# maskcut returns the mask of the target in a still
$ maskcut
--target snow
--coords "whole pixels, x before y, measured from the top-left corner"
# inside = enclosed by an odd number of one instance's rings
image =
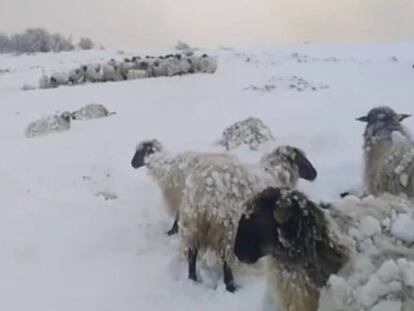
[[[362,172],[362,141],[363,125],[355,120],[374,106],[388,104],[398,112],[411,113],[414,91],[412,87],[414,43],[396,43],[380,45],[316,45],[310,44],[209,50],[201,51],[218,57],[218,71],[210,75],[197,74],[181,77],[148,79],[41,90],[21,91],[23,84],[36,85],[44,67],[47,75],[57,71],[66,71],[81,64],[93,63],[140,54],[145,55],[149,51],[136,51],[122,55],[109,51],[89,51],[40,54],[28,56],[0,55],[0,67],[11,70],[0,75],[0,140],[2,147],[0,166],[2,195],[0,201],[0,309],[11,311],[41,310],[45,311],[166,310],[260,310],[266,286],[262,277],[250,274],[234,276],[241,289],[235,294],[226,293],[220,277],[215,282],[203,281],[199,285],[187,280],[187,266],[178,253],[178,236],[169,237],[164,233],[173,221],[166,212],[157,186],[143,169],[134,171],[130,165],[136,144],[144,139],[157,138],[175,152],[187,150],[202,151],[224,149],[214,144],[225,128],[250,116],[259,118],[274,132],[277,143],[294,145],[303,149],[318,171],[318,179],[313,183],[301,182],[299,187],[316,200],[336,201],[340,192],[360,183]],[[30,139],[24,137],[25,128],[34,120],[63,111],[73,111],[92,102],[103,103],[108,110],[118,112],[109,118],[72,122],[68,131]],[[401,215],[387,215],[393,234],[404,242],[413,242],[412,214],[404,209],[409,221]],[[413,262],[397,260],[400,284],[414,284]],[[399,299],[395,298],[375,304],[376,311],[398,309]],[[366,261],[359,267],[365,277],[379,268]],[[256,158],[258,153],[245,148],[236,151],[239,156],[248,159]],[[277,85],[264,92],[243,90],[251,85]],[[368,220],[367,233],[377,235],[378,224]],[[414,129],[414,117],[403,121],[409,129]],[[380,277],[372,277],[372,285],[383,284]],[[151,56],[169,51],[151,51]],[[346,202],[360,202],[354,198],[348,198]],[[378,219],[383,233],[383,218]],[[100,194],[111,194],[108,200]],[[388,275],[381,270],[381,278]]]

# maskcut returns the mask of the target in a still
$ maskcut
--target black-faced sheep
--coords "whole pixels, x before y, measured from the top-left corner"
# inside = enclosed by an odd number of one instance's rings
[[[240,261],[250,264],[254,263],[262,257],[267,256],[266,269],[268,288],[268,308],[272,310],[289,311],[317,311],[320,293],[320,289],[326,284],[331,274],[335,274],[348,262],[350,255],[349,249],[342,242],[338,235],[333,234],[329,220],[323,210],[298,191],[286,188],[268,188],[253,197],[246,203],[246,211],[239,221],[234,247],[235,254]]]
[[[364,135],[364,156],[365,160],[364,179],[365,187],[369,194],[377,195],[384,192],[388,192],[395,195],[404,194],[412,198],[414,197],[414,146],[409,133],[400,122],[410,116],[406,114],[398,114],[388,107],[378,107],[369,111],[368,115],[357,119],[358,120],[367,123]]]
[[[235,291],[236,287],[234,283],[232,271],[237,263],[233,250],[238,224],[243,212],[243,203],[254,194],[270,186],[295,186],[300,177],[311,181],[315,179],[317,174],[314,168],[303,152],[296,148],[289,146],[283,146],[262,157],[259,164],[249,165],[241,162],[237,159],[231,161],[199,162],[187,178],[181,205],[179,219],[181,240],[183,251],[187,254],[188,264],[188,277],[197,282],[196,263],[198,253],[211,249],[223,263],[224,281],[227,290],[231,292]]]
[[[70,129],[71,113],[69,112],[64,112],[59,115],[54,115],[43,118],[30,123],[25,132],[25,136],[28,138],[45,135],[57,132],[66,131]]]

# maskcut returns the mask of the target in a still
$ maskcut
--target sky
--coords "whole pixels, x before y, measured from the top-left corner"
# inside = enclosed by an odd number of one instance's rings
[[[46,27],[49,31],[72,35],[74,39],[84,36],[88,36],[107,47],[118,48],[163,47],[171,46],[178,40],[186,41],[193,45],[208,46],[287,42],[353,42],[414,40],[414,0],[0,0],[0,32],[11,33],[19,32],[29,27]]]

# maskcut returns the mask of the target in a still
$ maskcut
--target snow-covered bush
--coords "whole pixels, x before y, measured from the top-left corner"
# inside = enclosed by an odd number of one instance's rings
[[[358,118],[358,120],[367,123],[364,135],[364,147],[365,166],[364,179],[365,187],[368,193],[376,195],[387,192],[397,195],[403,194],[409,197],[414,197],[414,145],[408,130],[406,130],[400,122],[411,115],[404,114],[398,114],[388,107],[377,107],[370,110],[367,116]]]
[[[95,46],[94,42],[89,38],[81,38],[77,45],[78,47],[79,48],[83,50],[89,50],[94,48]]]
[[[263,143],[274,140],[274,137],[270,129],[265,125],[263,121],[258,118],[250,117],[244,120],[239,121],[230,126],[223,131],[222,138],[218,143],[226,148],[226,150],[231,150],[245,144],[248,145],[251,150],[257,150],[259,146]]]

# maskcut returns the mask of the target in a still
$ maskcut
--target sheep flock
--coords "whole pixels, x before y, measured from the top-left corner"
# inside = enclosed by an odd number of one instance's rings
[[[225,130],[220,144],[224,150],[215,152],[187,152],[176,154],[169,151],[156,139],[143,141],[136,148],[131,164],[136,170],[145,166],[154,181],[158,184],[166,205],[174,220],[168,235],[178,234],[180,245],[177,250],[187,262],[189,280],[198,281],[197,260],[208,251],[212,251],[221,263],[223,280],[227,290],[238,295],[238,277],[245,271],[236,267],[245,266],[261,267],[260,258],[264,260],[263,276],[267,281],[267,289],[263,301],[263,310],[288,311],[403,311],[414,310],[414,236],[413,173],[414,146],[409,132],[401,123],[410,115],[397,113],[388,107],[376,107],[357,120],[366,123],[364,138],[364,185],[361,197],[350,195],[333,203],[312,201],[304,192],[297,189],[298,179],[312,181],[317,178],[317,171],[303,150],[293,146],[280,145],[263,153],[258,163],[246,163],[231,151],[244,143],[253,152],[260,152],[260,145],[270,141],[277,146],[277,139],[259,118],[250,118],[237,122]],[[260,132],[267,135],[253,135]]]
[[[42,75],[39,80],[39,88],[43,89],[54,88],[65,85],[77,85],[85,83],[94,83],[111,82],[149,78],[162,77],[170,77],[198,73],[215,73],[218,66],[216,58],[205,54],[198,56],[193,53],[188,51],[183,53],[169,54],[155,57],[153,56],[135,56],[121,60],[111,59],[105,63],[100,63],[86,64],[70,70],[69,72],[57,71],[49,75],[42,71]],[[32,89],[30,86],[24,85],[22,90],[28,90]]]

